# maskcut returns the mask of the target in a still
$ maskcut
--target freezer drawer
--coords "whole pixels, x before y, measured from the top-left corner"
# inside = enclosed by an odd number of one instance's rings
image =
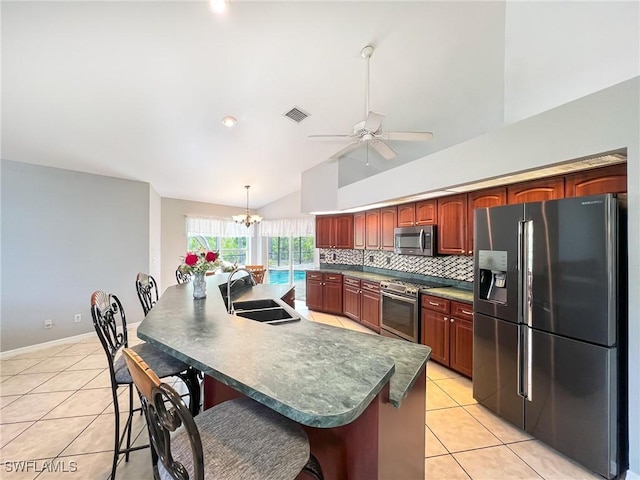
[[[520,428],[524,427],[523,397],[518,396],[518,380],[517,376],[518,366],[517,358],[518,338],[518,326],[514,323],[501,320],[484,315],[475,313],[474,318],[473,351],[473,395],[476,400],[508,421]]]
[[[532,339],[530,400],[525,401],[525,428],[527,432],[590,469],[607,478],[612,478],[619,473],[617,453],[620,434],[618,430],[617,379],[617,350],[585,343],[530,329]]]

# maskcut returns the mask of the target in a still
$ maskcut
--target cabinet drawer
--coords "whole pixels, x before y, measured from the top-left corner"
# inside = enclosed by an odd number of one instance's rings
[[[306,277],[308,280],[317,280],[321,281],[323,278],[323,274],[318,272],[308,271],[307,270]]]
[[[379,293],[380,289],[380,284],[376,282],[365,281],[363,280],[361,284],[362,288],[366,290]]]
[[[360,279],[352,277],[344,276],[343,280],[345,285],[349,285],[357,287],[360,287],[361,281]]]
[[[451,316],[461,319],[465,319],[471,321],[473,320],[473,308],[471,304],[462,303],[453,301],[451,303]]]
[[[421,302],[422,307],[430,310],[448,314],[450,310],[450,301],[442,298],[428,295],[423,295]]]
[[[325,273],[324,276],[324,281],[326,282],[330,282],[341,283],[342,281],[342,275],[340,274],[329,274]]]

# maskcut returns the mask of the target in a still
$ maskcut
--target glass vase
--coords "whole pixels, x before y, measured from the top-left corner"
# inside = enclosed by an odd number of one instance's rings
[[[206,287],[207,287],[204,273],[195,273],[193,281],[193,295],[194,299],[206,298],[207,294],[206,291]]]

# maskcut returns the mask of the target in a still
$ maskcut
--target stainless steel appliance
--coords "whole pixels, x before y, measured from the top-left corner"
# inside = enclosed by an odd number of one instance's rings
[[[434,256],[436,253],[436,241],[435,237],[436,231],[435,224],[415,227],[402,227],[394,229],[394,252],[398,254],[404,254],[428,256]]]
[[[606,478],[613,478],[627,469],[626,394],[626,278],[624,196],[601,195],[480,209],[475,210],[475,237],[473,397],[482,404],[537,438]]]

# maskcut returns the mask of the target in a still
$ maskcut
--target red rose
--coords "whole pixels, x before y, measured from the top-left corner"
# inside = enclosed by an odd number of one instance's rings
[[[192,266],[196,264],[198,260],[198,259],[197,255],[193,254],[187,254],[185,258],[185,264],[189,266]]]
[[[205,260],[208,262],[213,262],[217,260],[218,254],[210,251],[206,253],[206,255]]]

